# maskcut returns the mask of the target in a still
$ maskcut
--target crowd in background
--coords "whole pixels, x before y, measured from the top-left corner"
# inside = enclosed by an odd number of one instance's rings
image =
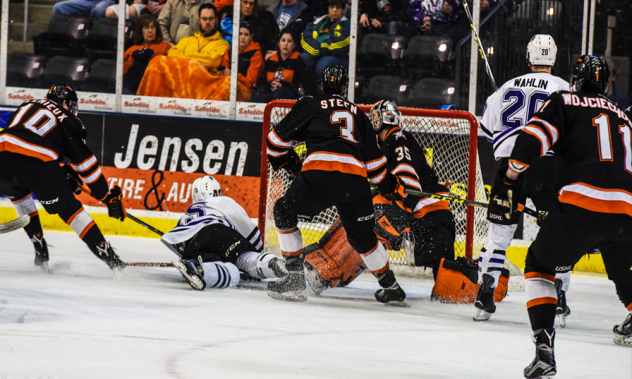
[[[230,72],[234,0],[128,0],[126,4],[126,18],[136,21],[132,45],[124,53],[124,93],[131,94],[215,100],[229,100]],[[260,7],[255,0],[240,0],[239,58],[238,63],[238,101],[267,102],[274,99],[294,99],[314,92],[318,78],[326,66],[332,64],[348,68],[350,41],[351,0],[282,0],[268,7]],[[442,36],[457,42],[471,32],[462,0],[360,0],[358,16],[358,47],[366,35],[373,34],[404,35],[406,44],[417,35]],[[79,16],[89,16],[94,20],[103,17],[118,18],[118,4],[113,0],[69,0],[56,3],[52,13]],[[481,0],[481,13],[483,17],[495,7],[500,0]],[[627,95],[621,94],[612,88],[612,95],[622,104],[628,104]]]

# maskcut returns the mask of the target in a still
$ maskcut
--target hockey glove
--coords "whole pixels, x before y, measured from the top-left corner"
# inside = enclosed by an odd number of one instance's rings
[[[122,198],[122,194],[120,186],[114,186],[107,195],[102,202],[106,204],[108,211],[109,216],[113,218],[119,219],[123,221],[127,215]]]
[[[396,176],[389,173],[388,175],[392,175],[394,184],[391,189],[391,190],[383,194],[386,199],[393,201],[404,201],[408,196],[405,192],[405,188],[403,184],[400,179]]]
[[[275,172],[281,169],[285,169],[289,175],[294,176],[300,172],[302,168],[302,163],[300,159],[294,149],[290,149],[287,154],[281,157],[277,158],[271,156],[267,156],[272,167]]]
[[[521,184],[521,180],[513,180],[503,177],[499,185],[492,187],[491,196],[491,200],[488,209],[488,220],[501,224],[510,224],[514,223],[515,217],[514,215],[518,207],[518,201],[520,198]]]
[[[66,164],[62,166],[62,168],[66,175],[66,178],[70,186],[72,191],[76,194],[81,194],[81,189],[83,182],[78,173],[73,169],[71,165]]]

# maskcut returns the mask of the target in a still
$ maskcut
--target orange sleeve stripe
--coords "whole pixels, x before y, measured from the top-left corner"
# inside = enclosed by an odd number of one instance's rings
[[[355,165],[340,162],[330,161],[325,161],[313,160],[308,162],[303,165],[302,171],[316,170],[325,171],[336,171],[349,174],[356,175],[363,177],[367,177],[367,173],[365,168],[361,168]]]
[[[509,159],[509,162],[512,162],[518,165],[520,165],[524,166],[528,168],[530,165],[520,162],[514,159]]]
[[[41,153],[37,151],[19,146],[3,140],[0,144],[0,151],[5,151],[15,153],[22,155],[28,156],[39,159],[45,162],[53,161],[58,159],[58,155],[52,150],[44,148],[40,146],[35,146],[39,149],[44,150],[49,153]],[[32,145],[27,143],[25,144]]]
[[[557,298],[547,297],[543,297],[535,299],[534,299],[527,302],[527,308],[529,308],[540,305],[548,304],[557,305]]]
[[[626,214],[632,217],[632,204],[624,201],[604,200],[597,199],[575,192],[565,191],[559,197],[559,202],[575,205],[581,208],[600,213],[621,214]]]
[[[423,218],[427,213],[439,210],[450,210],[449,203],[445,201],[438,201],[438,202],[427,205],[418,210],[414,213],[414,218],[419,219],[419,218]]]
[[[546,274],[537,272],[529,272],[524,274],[525,279],[536,279],[540,278],[548,280],[552,282],[556,281],[555,280],[555,275]]]

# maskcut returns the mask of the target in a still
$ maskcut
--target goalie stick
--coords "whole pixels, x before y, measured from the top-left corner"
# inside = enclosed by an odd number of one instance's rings
[[[20,229],[29,224],[30,220],[30,216],[28,215],[22,215],[22,216],[14,220],[4,223],[0,224],[0,234],[11,232]]]
[[[498,88],[495,81],[487,58],[485,53],[477,31],[474,25],[472,15],[471,15],[467,1],[464,1],[463,4],[465,11],[470,23],[471,28],[474,34],[475,39],[479,48],[479,51],[483,60],[484,60],[486,66],[486,70],[487,74],[490,79],[495,92]]]
[[[404,191],[408,194],[416,196],[427,197],[441,200],[446,201],[450,203],[463,204],[469,206],[475,206],[484,208],[488,208],[488,204],[460,198],[426,192],[411,189],[407,189]],[[518,210],[538,219],[543,220],[546,218],[546,214],[526,207],[522,204],[518,204]]]

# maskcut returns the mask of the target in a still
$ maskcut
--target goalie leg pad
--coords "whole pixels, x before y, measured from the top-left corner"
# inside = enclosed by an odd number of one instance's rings
[[[203,262],[204,275],[204,279],[207,285],[206,288],[218,288],[218,289],[230,287],[235,287],[239,282],[240,278],[239,269],[232,263],[216,261],[216,262]]]
[[[462,258],[455,261],[451,260],[442,259],[440,264],[435,283],[432,292],[432,297],[445,302],[452,303],[473,303],[477,295],[479,286],[476,282],[477,276],[477,269],[475,265],[468,263]],[[503,269],[500,273],[499,283],[495,290],[494,297],[494,302],[499,302],[506,296],[507,292],[509,277],[509,270]]]

